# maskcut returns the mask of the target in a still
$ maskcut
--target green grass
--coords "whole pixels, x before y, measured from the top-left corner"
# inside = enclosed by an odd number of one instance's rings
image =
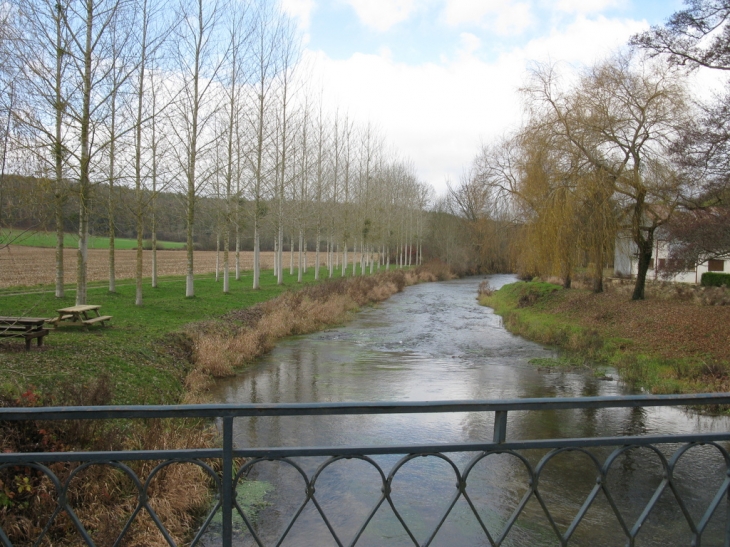
[[[558,368],[578,361],[595,368],[597,374],[603,374],[600,367],[608,365],[617,369],[623,381],[634,387],[640,387],[654,393],[674,393],[712,391],[712,387],[702,380],[702,362],[685,358],[668,359],[641,351],[642,345],[635,340],[611,337],[581,325],[578,321],[553,311],[563,300],[566,293],[560,286],[539,282],[520,282],[504,286],[490,296],[481,296],[479,302],[494,309],[496,313],[502,316],[505,327],[512,332],[537,342],[562,348],[572,353],[554,362],[536,361],[535,366],[546,368]]]
[[[37,247],[55,248],[56,244],[56,236],[55,232],[38,231],[25,231],[17,229],[5,229],[0,231],[0,244],[8,244]],[[89,236],[88,248],[93,249],[109,249],[109,237]],[[123,250],[136,249],[137,245],[136,239],[124,238],[115,238],[115,249]],[[78,246],[78,234],[65,233],[64,238],[64,246],[68,248],[74,248]],[[158,241],[158,249],[183,249],[186,243],[178,242],[174,242]]]
[[[231,280],[231,294],[222,293],[222,281],[216,282],[214,275],[197,276],[195,282],[195,297],[185,298],[185,277],[160,277],[158,288],[152,289],[146,280],[144,290],[144,306],[134,306],[135,288],[133,283],[120,285],[116,293],[110,293],[102,283],[89,285],[87,303],[101,305],[101,314],[113,316],[111,327],[91,326],[88,332],[81,328],[69,326],[51,330],[40,351],[34,343],[30,352],[25,352],[23,340],[0,339],[6,349],[0,353],[0,390],[16,392],[34,386],[41,392],[49,392],[61,382],[87,383],[106,373],[114,385],[114,402],[118,404],[164,404],[177,402],[182,394],[183,382],[191,364],[180,353],[179,332],[186,324],[218,317],[231,310],[245,308],[276,296],[285,290],[300,286],[296,281],[296,274],[291,276],[285,271],[283,286],[277,286],[272,270],[261,273],[261,290],[251,290],[252,274],[246,271],[239,281]],[[0,308],[2,315],[19,315],[51,318],[57,315],[56,309],[74,305],[75,291],[68,290],[66,298],[56,299],[50,286],[47,292],[27,294],[10,294],[11,288],[0,292]],[[305,284],[314,282],[314,270],[310,268],[304,280]],[[322,268],[321,277],[326,278],[326,271]]]

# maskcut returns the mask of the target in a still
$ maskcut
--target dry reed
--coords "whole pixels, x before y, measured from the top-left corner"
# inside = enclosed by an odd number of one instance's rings
[[[160,420],[121,424],[98,421],[30,422],[0,422],[0,449],[13,452],[42,451],[170,449],[214,447],[216,442],[216,432],[201,422]],[[112,545],[141,501],[136,485],[125,472],[107,464],[95,464],[79,469],[79,463],[58,462],[48,466],[64,485],[74,472],[65,497],[96,545]],[[52,481],[40,471],[27,467],[18,466],[0,471],[0,491],[5,497],[0,499],[0,525],[16,546],[34,545],[56,508],[59,496]],[[147,491],[149,504],[179,545],[189,538],[195,524],[210,505],[212,478],[198,466],[187,463],[164,466],[154,476]],[[87,404],[109,404],[111,397],[108,380],[102,377],[89,386],[61,386],[57,401],[42,401],[38,395],[29,391],[16,400],[1,399],[0,406],[36,406],[49,403],[78,404],[80,398],[88,397]],[[169,545],[144,509],[133,521],[121,544],[128,547],[160,547]],[[68,514],[62,510],[50,525],[40,545],[61,547],[85,545]],[[159,461],[127,462],[132,471],[144,483]]]

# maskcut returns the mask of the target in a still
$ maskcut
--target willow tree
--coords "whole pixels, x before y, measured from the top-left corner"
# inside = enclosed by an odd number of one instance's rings
[[[651,261],[656,229],[668,220],[682,198],[686,183],[670,160],[669,149],[678,136],[681,126],[687,123],[688,109],[684,85],[679,75],[665,67],[628,56],[618,56],[611,60],[595,65],[582,74],[577,85],[569,90],[560,89],[554,68],[544,67],[535,71],[529,84],[525,89],[533,116],[554,120],[550,127],[583,161],[600,173],[621,210],[621,227],[630,233],[638,255],[638,272],[632,300],[644,299],[646,276]]]
[[[571,287],[573,272],[580,260],[577,242],[581,228],[577,217],[577,191],[580,175],[574,158],[560,147],[560,139],[541,129],[533,127],[526,130],[520,140],[523,148],[523,159],[518,189],[526,221],[523,231],[522,250],[523,260],[527,260],[527,267],[534,269],[536,273],[560,276],[566,289]]]

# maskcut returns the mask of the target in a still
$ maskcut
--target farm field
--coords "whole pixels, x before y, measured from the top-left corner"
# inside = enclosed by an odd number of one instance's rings
[[[10,244],[26,246],[39,247],[55,248],[56,242],[56,236],[55,232],[38,231],[26,231],[18,229],[5,229],[0,231],[0,244]],[[109,238],[90,235],[88,243],[88,249],[109,249]],[[138,240],[129,238],[121,238],[117,237],[115,240],[115,247],[117,250],[124,249],[136,249]],[[64,246],[70,249],[78,247],[78,234],[66,233],[64,237]],[[158,241],[158,250],[163,249],[185,249],[185,243],[179,242],[174,242]]]
[[[0,250],[0,288],[19,287],[32,287],[38,285],[53,285],[55,281],[55,249],[48,248],[10,245]],[[186,255],[184,251],[165,250],[157,252],[159,276],[186,275]],[[88,249],[88,281],[103,281],[108,279],[108,249]],[[136,271],[136,250],[115,250],[116,280],[133,279]],[[216,271],[216,251],[196,251],[194,257],[194,270],[196,274],[211,273]],[[64,280],[66,284],[76,284],[77,249],[64,249]],[[274,252],[261,252],[261,269],[274,269]],[[253,270],[253,252],[241,252],[241,270]],[[150,278],[152,273],[151,265],[152,259],[152,251],[144,251],[144,264],[143,277]],[[231,272],[234,266],[235,253],[230,253]],[[284,266],[288,266],[289,260],[285,255]],[[220,253],[221,265],[223,255]]]

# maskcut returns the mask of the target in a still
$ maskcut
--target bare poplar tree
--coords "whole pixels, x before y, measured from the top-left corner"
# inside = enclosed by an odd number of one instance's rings
[[[182,23],[175,34],[177,46],[176,56],[182,79],[179,99],[174,103],[179,125],[172,124],[182,149],[178,155],[180,166],[185,178],[186,232],[187,258],[186,297],[194,297],[194,229],[197,197],[201,188],[207,180],[199,170],[199,156],[210,148],[213,143],[206,133],[213,120],[217,105],[218,96],[214,85],[225,57],[221,54],[217,39],[223,8],[219,1],[192,0],[180,5],[180,16]]]
[[[23,0],[18,4],[19,26],[22,31],[22,39],[16,40],[13,58],[16,62],[28,102],[27,108],[15,111],[19,122],[31,128],[36,134],[44,158],[53,174],[54,214],[56,237],[55,268],[55,296],[61,299],[64,295],[64,215],[63,208],[68,196],[66,177],[71,145],[69,135],[69,100],[77,91],[77,82],[69,76],[71,72],[70,37],[64,19],[68,4],[68,0]]]
[[[277,170],[275,195],[277,210],[276,225],[276,269],[277,285],[283,284],[283,253],[286,191],[287,186],[292,183],[288,172],[290,120],[292,113],[291,100],[296,89],[293,89],[293,79],[296,63],[299,58],[299,46],[294,27],[291,21],[285,20],[282,26],[280,50],[281,60],[279,90],[280,88],[279,133],[279,139],[277,139],[277,148],[278,166]]]
[[[108,144],[97,131],[108,111],[108,104],[112,96],[125,81],[128,74],[109,83],[113,65],[110,61],[114,54],[112,46],[115,26],[119,24],[120,19],[131,20],[131,3],[127,0],[79,0],[70,2],[61,15],[69,36],[68,47],[75,78],[78,82],[80,101],[69,101],[70,115],[78,135],[79,148],[75,158],[78,164],[79,236],[77,259],[77,275],[76,304],[85,304],[87,295],[87,269],[89,225],[93,184],[99,181],[94,172],[96,157],[106,151]],[[120,27],[117,32],[121,33],[126,30]]]
[[[228,61],[226,65],[227,73],[225,90],[226,94],[225,122],[226,126],[226,160],[224,177],[225,181],[225,207],[223,227],[223,293],[230,293],[229,268],[230,237],[237,205],[240,197],[236,183],[240,176],[238,172],[236,159],[240,152],[236,141],[241,138],[240,125],[243,114],[242,110],[244,106],[242,87],[247,83],[247,76],[245,72],[246,60],[248,53],[248,42],[251,31],[249,24],[247,6],[242,3],[235,3],[231,8],[228,26],[229,52]]]
[[[282,19],[272,6],[262,1],[256,8],[252,39],[252,84],[251,89],[253,97],[249,119],[253,140],[249,162],[252,174],[249,192],[252,204],[253,244],[254,257],[253,270],[253,289],[260,289],[260,239],[261,223],[267,211],[267,193],[272,181],[276,176],[276,165],[272,170],[270,158],[266,156],[270,149],[270,143],[275,133],[275,124],[271,115],[275,116],[274,105],[277,77],[278,47],[282,32]]]
[[[149,207],[153,209],[152,231],[152,288],[157,286],[157,252],[155,214],[155,206],[158,189],[157,178],[159,143],[157,132],[157,116],[160,110],[159,94],[153,79],[155,69],[154,62],[155,55],[178,23],[173,19],[165,18],[167,9],[171,6],[166,2],[152,3],[148,0],[138,0],[138,9],[139,24],[132,49],[137,59],[136,71],[133,80],[133,92],[135,103],[132,107],[130,117],[133,121],[134,156],[133,160],[135,205],[134,206],[135,228],[137,240],[135,278],[135,305],[139,306],[143,305],[143,254],[144,220]],[[145,131],[150,131],[148,154],[144,154],[145,144]],[[152,189],[151,193],[145,192],[147,177],[151,178]],[[151,163],[151,167],[146,169],[147,163]]]

